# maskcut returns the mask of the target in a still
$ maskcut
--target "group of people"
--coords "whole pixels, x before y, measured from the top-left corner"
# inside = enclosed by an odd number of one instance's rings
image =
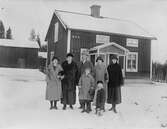
[[[106,67],[104,63],[103,58],[99,56],[96,60],[96,64],[94,67],[90,60],[88,60],[88,54],[83,52],[82,56],[82,60],[81,60],[78,65],[73,59],[73,54],[69,53],[66,55],[66,59],[61,65],[58,58],[54,56],[51,61],[51,62],[47,68],[46,73],[46,80],[47,84],[46,91],[46,100],[50,100],[50,109],[57,109],[57,101],[61,100],[61,102],[63,105],[63,110],[66,110],[68,104],[71,109],[73,109],[73,106],[76,102],[76,89],[78,86],[79,92],[78,94],[80,107],[82,113],[86,112],[88,113],[92,111],[92,106],[93,104],[96,108],[95,107],[96,114],[101,115],[104,110],[105,112],[105,104],[106,102],[110,104],[112,104],[112,106],[109,110],[109,111],[113,111],[117,114],[116,105],[121,103],[121,86],[123,85],[123,81],[122,72],[120,65],[118,64],[118,60],[117,56],[113,55],[112,58],[112,62]]]

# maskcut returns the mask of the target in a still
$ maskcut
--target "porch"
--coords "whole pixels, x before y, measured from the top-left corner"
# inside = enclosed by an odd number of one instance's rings
[[[118,43],[110,42],[112,43],[108,43],[97,46],[90,49],[89,52],[91,62],[93,62],[93,64],[96,64],[96,59],[99,55],[100,56],[104,59],[104,63],[106,66],[110,64],[111,62],[112,56],[115,55],[118,57],[118,61],[121,66],[124,78],[125,76],[126,60],[126,55],[128,54],[129,50],[117,44]]]

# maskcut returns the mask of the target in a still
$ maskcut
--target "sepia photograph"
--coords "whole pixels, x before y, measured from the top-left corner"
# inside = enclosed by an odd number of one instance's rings
[[[0,0],[0,129],[167,129],[167,43],[166,39],[167,35],[167,0]]]

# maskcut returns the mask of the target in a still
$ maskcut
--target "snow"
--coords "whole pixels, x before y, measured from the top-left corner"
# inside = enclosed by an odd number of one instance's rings
[[[94,114],[94,110],[91,114],[82,114],[78,108],[79,104],[78,103],[74,106],[74,110],[67,109],[66,111],[62,110],[62,106],[59,102],[58,106],[59,110],[49,110],[49,103],[45,99],[45,90],[46,86],[45,79],[45,75],[36,69],[24,69],[4,68],[0,68],[0,119],[0,129],[64,129],[161,129],[167,127],[167,85],[165,84],[126,84],[122,89],[122,97],[123,101],[117,108],[119,113],[115,114],[112,112],[106,111],[101,118]],[[106,110],[110,109],[110,105],[106,104]]]
[[[84,30],[101,32],[108,33],[112,33],[128,35],[145,37],[153,39],[155,39],[156,38],[141,27],[135,23],[134,23],[130,21],[120,19],[110,18],[102,17],[104,18],[96,18],[91,16],[87,14],[82,14],[70,12],[58,10],[56,10],[55,13],[63,24],[64,26],[68,26],[66,27],[72,29]]]
[[[0,46],[13,47],[29,48],[39,48],[39,46],[37,42],[33,41],[27,41],[29,40],[22,41],[10,39],[0,39]]]

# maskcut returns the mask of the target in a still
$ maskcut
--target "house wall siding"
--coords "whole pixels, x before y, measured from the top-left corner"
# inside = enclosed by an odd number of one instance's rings
[[[126,48],[131,52],[138,52],[138,71],[137,73],[127,72],[126,73],[127,76],[132,76],[137,75],[135,76],[140,76],[140,75],[149,77],[150,68],[151,46],[151,40],[147,39],[143,39],[134,37],[129,37],[118,35],[111,34],[113,35],[111,35],[103,33],[89,32],[85,32],[74,30],[73,30],[71,34],[71,52],[73,52],[75,56],[75,60],[78,61],[79,61],[80,57],[80,49],[83,48],[88,48],[88,49],[98,45],[101,45],[96,43],[96,35],[98,34],[102,35],[106,35],[110,36],[110,42],[114,42]],[[139,46],[137,47],[130,47],[126,46],[126,39],[129,38],[133,38],[138,39],[139,43]],[[120,62],[123,64],[122,58]]]
[[[47,64],[51,63],[50,62],[50,59],[51,51],[54,51],[54,55],[58,57],[60,60],[61,63],[65,58],[66,53],[67,55],[67,30],[65,30],[63,26],[59,20],[58,19],[56,15],[53,15],[53,18],[52,18],[48,33],[46,38],[48,45],[48,51]],[[54,40],[55,24],[57,21],[59,24],[59,29],[58,40],[55,44]]]

